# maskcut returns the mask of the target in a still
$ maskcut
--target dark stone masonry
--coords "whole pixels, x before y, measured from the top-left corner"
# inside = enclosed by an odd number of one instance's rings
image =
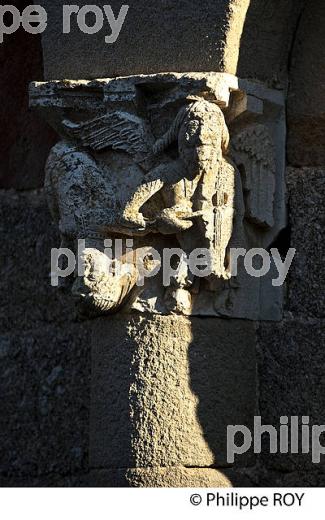
[[[0,486],[248,486],[325,486],[325,465],[312,463],[310,454],[270,454],[265,438],[259,455],[250,450],[229,465],[226,455],[226,431],[229,424],[252,426],[254,415],[261,415],[262,423],[279,427],[280,416],[309,416],[311,424],[325,424],[325,285],[324,262],[325,249],[324,60],[325,5],[323,0],[213,0],[200,4],[195,1],[131,1],[117,42],[105,45],[105,36],[110,33],[108,22],[98,34],[83,35],[72,18],[70,34],[61,35],[62,1],[40,0],[48,12],[48,27],[42,36],[30,35],[21,29],[0,44],[1,79],[0,208]],[[51,215],[44,187],[45,163],[62,130],[57,123],[62,114],[76,125],[94,118],[83,89],[77,90],[78,108],[69,106],[52,114],[48,105],[46,114],[56,131],[36,111],[29,108],[29,82],[57,80],[82,80],[163,73],[226,72],[244,80],[233,94],[215,91],[232,139],[236,132],[253,124],[266,124],[273,128],[280,117],[269,99],[261,98],[261,86],[284,97],[286,110],[286,139],[285,192],[286,223],[274,242],[266,243],[266,249],[277,247],[285,256],[290,247],[297,250],[280,298],[281,319],[267,321],[229,317],[194,316],[183,311],[186,292],[181,292],[176,313],[154,314],[149,304],[156,295],[154,286],[138,304],[140,311],[130,313],[131,303],[113,315],[82,316],[75,305],[76,293],[71,294],[72,279],[65,288],[51,287],[51,248],[60,246],[60,234],[71,239],[64,222],[65,200],[58,186],[61,176],[55,177],[55,207]],[[203,96],[206,108],[213,94],[189,92],[175,77],[127,89],[112,91],[97,97],[99,115],[117,102],[134,117],[148,113],[155,145],[169,128],[189,96]],[[172,142],[171,133],[163,157],[178,171],[182,151]],[[89,200],[92,211],[97,202],[85,165],[84,194],[78,199],[78,189],[72,190],[76,200]],[[115,155],[111,161],[112,167],[135,169],[125,158]],[[157,212],[165,195],[164,191],[155,195],[153,206]],[[265,309],[274,296],[261,291]],[[58,154],[50,165],[59,168],[61,158]],[[176,243],[165,230],[164,243]],[[117,16],[121,2],[110,2]],[[99,162],[97,152],[87,149],[91,157]],[[86,160],[78,148],[80,165]],[[162,116],[152,115],[159,105]],[[21,1],[18,9],[23,9],[29,2]],[[247,90],[252,81],[257,91]],[[278,143],[275,156],[282,155]]]

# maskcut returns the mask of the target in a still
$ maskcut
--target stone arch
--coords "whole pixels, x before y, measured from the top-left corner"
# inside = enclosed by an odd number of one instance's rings
[[[273,87],[282,86],[286,84],[288,73],[288,66],[293,40],[303,4],[303,0],[250,0],[246,14],[242,32],[240,36],[237,67],[235,72],[239,77],[254,78],[268,83]]]

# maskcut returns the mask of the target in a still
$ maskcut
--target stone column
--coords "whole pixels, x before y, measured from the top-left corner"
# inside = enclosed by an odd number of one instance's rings
[[[186,15],[173,5],[176,26],[181,25],[182,34],[196,34],[185,48],[174,37],[167,2],[156,2],[152,11],[144,1],[130,4],[130,19],[126,19],[128,30],[115,45],[116,54],[108,52],[103,32],[94,36],[92,48],[75,25],[64,41],[70,51],[63,62],[55,49],[61,18],[58,2],[41,1],[51,16],[52,27],[44,35],[45,74],[48,82],[31,84],[30,105],[39,110],[62,138],[48,157],[45,185],[51,213],[61,232],[62,244],[78,254],[78,240],[84,241],[81,258],[84,269],[65,280],[75,296],[81,318],[94,320],[92,344],[92,397],[90,427],[90,485],[119,486],[223,486],[241,484],[241,475],[255,464],[251,452],[240,456],[234,466],[227,458],[227,425],[251,426],[257,409],[255,386],[255,320],[280,320],[282,315],[282,288],[272,286],[274,266],[264,278],[250,277],[241,258],[236,273],[230,260],[230,249],[269,248],[285,225],[284,183],[285,123],[283,92],[220,71],[236,72],[240,32],[228,30],[230,17],[239,16],[232,28],[242,27],[248,3],[235,0],[212,1],[199,10],[196,2],[186,2]],[[171,247],[183,253],[169,261],[168,284],[163,269],[158,270],[153,248],[161,259]],[[190,259],[194,251],[205,252],[209,274],[192,271]],[[137,34],[142,16],[150,27],[148,38]],[[170,36],[164,34],[164,20]],[[107,248],[114,263],[108,261]],[[153,33],[156,46],[150,43]]]
[[[226,436],[228,424],[240,424],[252,427],[255,408],[255,324],[247,321],[188,318],[177,316],[153,316],[123,317],[99,319],[93,338],[92,363],[92,377],[93,383],[90,440],[90,464],[93,469],[91,480],[95,485],[120,486],[186,487],[193,486],[222,487],[238,483],[240,472],[236,473],[227,463]],[[249,466],[254,463],[250,452],[240,459],[239,467]]]

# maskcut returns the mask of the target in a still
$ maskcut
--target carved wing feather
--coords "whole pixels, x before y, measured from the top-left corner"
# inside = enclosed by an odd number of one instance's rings
[[[95,151],[100,151],[109,148],[116,150],[121,150],[133,156],[136,162],[140,162],[148,158],[152,153],[154,139],[149,127],[142,118],[126,112],[114,112],[79,124],[73,123],[67,120],[63,121],[63,125],[70,136],[80,140],[84,147],[88,147]]]
[[[245,198],[245,215],[247,219],[259,226],[270,228],[274,226],[274,209],[275,177],[276,169],[274,145],[267,127],[260,124],[255,124],[247,127],[232,138],[231,143],[231,154],[234,161],[240,170]]]

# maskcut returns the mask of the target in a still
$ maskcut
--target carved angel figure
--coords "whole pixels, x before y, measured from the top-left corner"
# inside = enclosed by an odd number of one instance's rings
[[[189,254],[196,248],[208,249],[211,258],[210,275],[207,280],[210,290],[217,291],[221,282],[231,278],[228,262],[228,249],[232,243],[238,247],[245,234],[244,223],[245,216],[257,226],[272,226],[274,185],[274,172],[264,157],[270,157],[269,151],[260,157],[248,156],[240,132],[232,144],[232,155],[243,168],[244,179],[234,163],[226,157],[229,144],[229,134],[223,113],[218,105],[199,97],[181,107],[167,132],[156,141],[153,135],[150,126],[142,117],[126,112],[116,111],[83,123],[62,122],[66,139],[54,148],[48,161],[46,185],[53,213],[59,222],[64,241],[81,236],[92,240],[116,235],[145,236],[151,233],[176,236],[184,252]],[[75,282],[75,291],[93,305],[100,301],[100,310],[110,311],[118,309],[134,289],[137,272],[114,283],[114,298],[110,293],[110,283],[105,277],[105,284],[89,283],[89,279],[102,276],[94,268],[87,279]],[[191,290],[194,278],[189,274],[174,282],[179,290]],[[146,207],[158,194],[163,202],[149,218],[146,214]],[[259,188],[265,182],[263,164],[270,179],[265,190]],[[257,180],[260,184],[258,190],[262,195],[255,195],[254,184]],[[251,142],[255,137],[255,130],[251,132]],[[248,197],[244,197],[242,181]]]

